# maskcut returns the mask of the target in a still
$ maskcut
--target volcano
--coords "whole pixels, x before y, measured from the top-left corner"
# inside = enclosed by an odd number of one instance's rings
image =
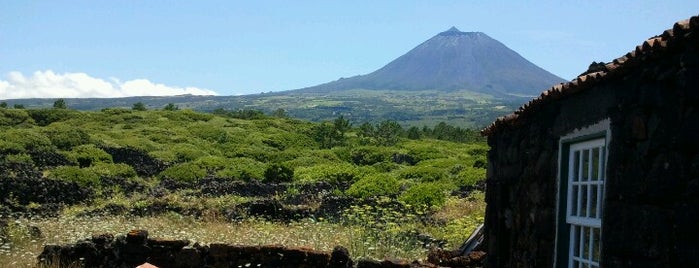
[[[440,33],[379,69],[369,74],[356,76],[302,89],[307,92],[318,92],[354,89],[419,91],[424,90],[467,90],[495,96],[533,96],[557,83],[563,82],[563,79],[537,66],[503,44],[481,32],[463,32],[453,27],[448,30]]]

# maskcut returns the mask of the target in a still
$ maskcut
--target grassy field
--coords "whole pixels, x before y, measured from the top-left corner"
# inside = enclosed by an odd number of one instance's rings
[[[413,215],[401,215],[391,211],[383,211],[377,212],[386,214],[382,222],[368,220],[367,214],[372,213],[370,208],[358,208],[347,211],[344,219],[339,222],[333,222],[322,219],[307,219],[286,223],[275,222],[253,218],[232,222],[215,215],[200,217],[186,216],[172,212],[157,216],[141,217],[124,215],[112,216],[78,216],[79,212],[83,211],[87,208],[83,206],[68,207],[59,217],[41,218],[19,218],[9,223],[7,234],[12,247],[0,249],[0,267],[34,267],[37,263],[37,258],[45,244],[66,244],[89,238],[94,234],[124,234],[133,229],[147,229],[150,237],[170,239],[186,239],[194,243],[206,244],[213,243],[224,243],[244,245],[269,245],[278,244],[289,246],[304,247],[327,251],[338,245],[348,248],[350,255],[356,258],[369,257],[381,259],[389,257],[416,260],[424,259],[429,248],[410,234],[417,231],[448,242],[446,248],[457,248],[483,219],[485,205],[482,192],[474,192],[471,196],[463,198],[450,197],[444,206],[434,212],[434,218],[442,223],[427,224],[420,221]],[[31,227],[40,228],[41,235],[32,234]]]
[[[220,242],[251,245],[278,244],[328,250],[338,245],[348,248],[352,257],[423,259],[429,247],[441,246],[457,248],[483,219],[485,205],[482,190],[488,147],[472,132],[442,124],[432,128],[406,130],[394,121],[357,125],[341,117],[322,123],[312,123],[284,117],[273,117],[252,111],[220,111],[214,115],[187,110],[151,110],[107,109],[95,112],[83,112],[65,109],[0,109],[0,195],[0,218],[9,224],[0,234],[0,267],[33,266],[44,244],[72,243],[101,233],[124,234],[134,228],[148,229],[152,237],[186,239],[202,243]],[[253,213],[249,206],[262,201],[292,211],[309,212],[300,216],[270,217]],[[340,207],[336,217],[321,216],[320,207],[338,197],[348,205]]]

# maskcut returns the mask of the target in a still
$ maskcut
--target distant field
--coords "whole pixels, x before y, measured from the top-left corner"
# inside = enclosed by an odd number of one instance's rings
[[[341,115],[356,123],[370,122],[375,123],[384,120],[395,120],[406,126],[433,126],[442,121],[454,126],[473,128],[482,128],[500,116],[510,113],[526,102],[527,98],[500,99],[485,94],[464,90],[445,91],[431,90],[421,91],[365,90],[351,90],[320,92],[305,92],[291,91],[240,96],[184,96],[162,97],[134,97],[114,99],[66,99],[66,103],[69,108],[81,110],[98,110],[117,107],[131,108],[134,103],[142,102],[150,109],[159,109],[171,102],[183,109],[192,109],[198,111],[212,111],[219,108],[229,110],[248,109],[259,110],[269,114],[281,108],[289,115],[295,118],[317,122],[331,120]],[[28,100],[7,100],[8,105],[21,104],[28,108],[49,108],[56,99],[30,99]]]

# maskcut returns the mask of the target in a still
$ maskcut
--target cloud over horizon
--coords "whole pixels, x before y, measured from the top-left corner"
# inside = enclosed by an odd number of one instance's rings
[[[215,91],[193,87],[174,87],[152,82],[146,79],[135,79],[122,82],[115,78],[110,78],[109,81],[103,79],[92,77],[85,73],[66,73],[58,74],[50,70],[34,72],[31,76],[25,76],[21,73],[16,71],[8,73],[5,79],[0,79],[0,99],[45,98],[105,98],[139,96],[166,96],[187,94],[198,95],[220,95]]]

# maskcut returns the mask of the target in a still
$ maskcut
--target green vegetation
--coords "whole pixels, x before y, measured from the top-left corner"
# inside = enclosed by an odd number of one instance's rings
[[[164,108],[147,110],[137,103],[131,108],[112,108],[88,112],[75,111],[68,108],[32,109],[0,108],[0,164],[22,163],[42,179],[74,182],[95,192],[95,197],[67,207],[55,218],[44,218],[32,223],[46,229],[45,239],[35,239],[37,243],[75,242],[57,234],[77,221],[94,223],[87,229],[125,233],[129,226],[139,226],[169,238],[167,230],[186,230],[184,238],[205,242],[223,242],[257,244],[272,243],[314,247],[328,251],[338,244],[347,246],[355,256],[423,258],[426,251],[412,233],[424,231],[456,248],[483,219],[484,203],[482,194],[464,198],[455,190],[476,185],[484,179],[487,145],[471,130],[438,123],[435,127],[405,128],[394,120],[358,124],[343,116],[316,124],[290,118],[283,109],[269,116],[254,110],[218,110],[211,114],[182,109],[172,103]],[[342,213],[341,219],[324,219],[306,218],[288,224],[253,217],[233,220],[221,214],[236,212],[240,203],[266,198],[278,200],[293,199],[303,187],[315,183],[335,187],[311,195],[301,207],[317,207],[321,194],[337,195],[373,205],[354,205]],[[196,184],[206,180],[220,182],[248,182],[291,185],[270,197],[229,194],[204,194]],[[117,214],[95,219],[79,216],[114,208],[143,217],[127,218]],[[163,215],[150,215],[146,211],[153,207],[178,208]],[[118,150],[125,150],[138,155],[136,164],[125,160]],[[166,182],[175,185],[191,185],[171,190],[163,190]],[[35,203],[17,204],[28,209],[42,206]],[[469,212],[464,214],[455,210],[469,206]],[[425,217],[439,218],[439,221],[423,221]],[[89,235],[82,231],[73,240]],[[7,176],[13,178],[22,174],[9,172]],[[185,215],[184,211],[198,211],[193,215]],[[128,187],[141,190],[126,193]],[[260,236],[248,239],[251,232]],[[294,239],[312,239],[304,243]],[[235,231],[221,232],[225,227]],[[225,233],[220,240],[216,233]],[[111,223],[111,227],[97,226]],[[285,233],[295,238],[282,237]]]

